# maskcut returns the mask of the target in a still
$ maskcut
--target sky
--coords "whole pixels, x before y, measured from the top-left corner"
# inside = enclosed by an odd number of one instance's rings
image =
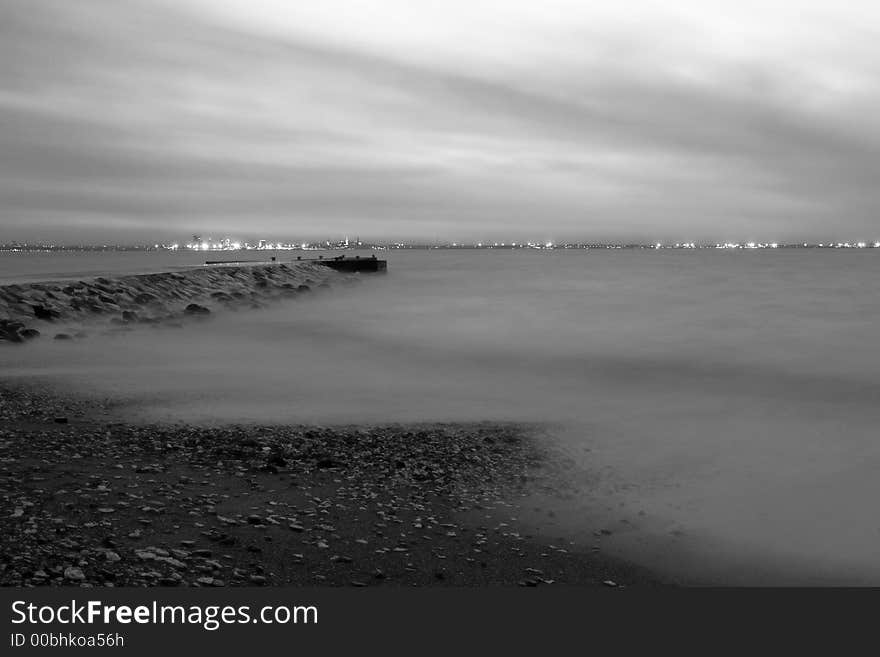
[[[0,0],[0,243],[19,239],[82,242],[184,241],[194,234],[250,239],[366,238],[420,240],[775,241],[880,239],[880,111],[880,5],[866,2],[695,1],[479,0]]]

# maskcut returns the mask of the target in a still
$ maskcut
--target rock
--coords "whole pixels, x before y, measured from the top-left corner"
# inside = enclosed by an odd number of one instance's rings
[[[72,336],[66,333],[59,333],[54,336],[55,341],[56,340],[73,340]]]
[[[259,575],[251,575],[249,578],[250,583],[261,586],[266,584],[268,580],[265,576]]]
[[[12,342],[22,342],[24,338],[20,335],[20,331],[25,327],[19,322],[4,320],[0,320],[0,339]]]
[[[203,316],[208,315],[211,313],[210,309],[195,303],[190,303],[184,310],[185,314],[192,316]]]
[[[111,563],[119,562],[121,558],[119,554],[113,551],[106,551],[105,554],[105,560]]]
[[[64,570],[64,578],[71,581],[82,581],[86,579],[84,574],[82,570],[77,567],[69,567]]]
[[[139,317],[137,313],[133,311],[126,310],[122,312],[122,320],[127,323],[139,321]]]
[[[61,316],[61,313],[54,309],[41,305],[33,305],[32,307],[34,316],[39,319],[51,321]]]
[[[41,334],[39,330],[32,328],[26,328],[19,331],[19,336],[24,340],[30,340],[39,337]]]

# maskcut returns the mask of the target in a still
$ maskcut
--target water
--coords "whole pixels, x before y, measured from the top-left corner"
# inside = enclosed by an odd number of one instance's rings
[[[0,353],[8,376],[48,375],[101,393],[140,399],[151,418],[206,421],[327,422],[496,419],[553,422],[550,439],[578,464],[572,476],[585,484],[571,501],[535,500],[541,512],[525,519],[537,528],[592,542],[596,527],[613,527],[608,547],[681,577],[744,583],[880,583],[880,517],[874,507],[879,495],[880,352],[876,348],[880,254],[872,251],[593,251],[587,252],[429,251],[388,253],[389,275],[369,278],[361,287],[256,313],[232,313],[192,329],[152,331],[67,344],[44,341]],[[165,266],[143,254],[70,254],[37,263],[21,255],[29,276],[69,269],[109,272]],[[10,267],[0,255],[0,275],[10,277]],[[545,517],[552,504],[556,519]]]

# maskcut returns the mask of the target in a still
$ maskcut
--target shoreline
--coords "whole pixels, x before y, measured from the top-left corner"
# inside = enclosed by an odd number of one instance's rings
[[[659,586],[671,583],[640,567],[581,546],[523,533],[517,523],[517,501],[552,473],[552,458],[535,439],[533,427],[495,423],[439,424],[399,424],[379,426],[227,426],[161,425],[124,422],[111,402],[46,391],[20,381],[0,383],[0,486],[4,500],[0,518],[0,586],[76,585],[83,586],[550,586]]]

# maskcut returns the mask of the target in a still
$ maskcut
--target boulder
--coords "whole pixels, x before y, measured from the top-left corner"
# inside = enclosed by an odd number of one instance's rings
[[[193,316],[203,316],[207,315],[211,313],[210,309],[195,303],[190,303],[184,310],[185,314]]]
[[[30,340],[40,336],[41,335],[39,330],[32,328],[26,328],[19,331],[19,336],[24,340]]]
[[[25,328],[20,322],[6,320],[0,320],[0,340],[11,342],[22,342],[24,338],[19,332]]]
[[[36,318],[51,321],[61,316],[57,310],[41,305],[32,305],[33,313]]]
[[[143,292],[138,294],[134,297],[134,301],[139,304],[146,304],[157,299],[157,297],[150,293]]]

